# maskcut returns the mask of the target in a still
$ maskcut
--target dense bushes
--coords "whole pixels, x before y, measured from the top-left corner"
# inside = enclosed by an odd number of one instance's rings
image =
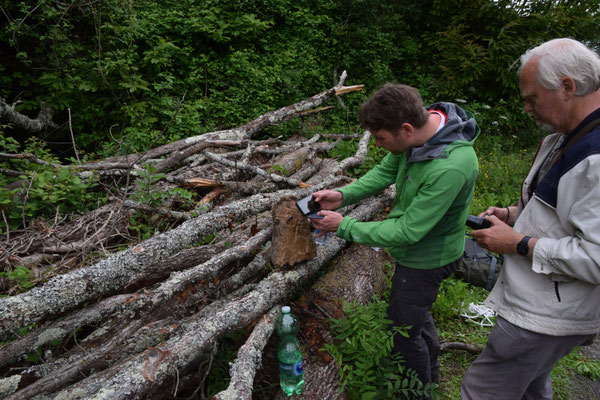
[[[346,97],[345,105],[335,102],[336,109],[323,121],[328,127],[338,129],[350,110],[352,124],[355,109],[367,93],[385,81],[401,81],[420,87],[428,101],[461,99],[495,106],[499,99],[508,113],[514,113],[518,102],[515,73],[509,67],[523,50],[539,41],[556,36],[570,36],[597,41],[598,3],[593,1],[561,2],[544,1],[438,0],[387,2],[380,0],[299,0],[208,0],[152,0],[137,3],[123,0],[58,2],[41,0],[35,4],[23,1],[3,4],[3,17],[9,21],[0,29],[0,96],[12,103],[19,99],[18,110],[34,115],[43,101],[60,111],[55,118],[62,128],[42,135],[44,141],[69,142],[66,109],[71,109],[72,125],[78,146],[101,155],[137,150],[192,134],[238,125],[263,113],[300,100],[333,85],[343,69],[349,72],[349,82],[366,84],[365,94]],[[518,115],[498,130],[500,134],[520,129],[525,121]],[[4,127],[5,133],[23,139],[23,133]],[[163,132],[182,100],[183,104],[172,124]]]

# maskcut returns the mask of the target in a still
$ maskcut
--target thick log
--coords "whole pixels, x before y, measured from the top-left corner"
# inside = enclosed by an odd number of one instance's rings
[[[315,258],[316,254],[316,245],[310,230],[308,219],[301,214],[295,204],[296,198],[284,198],[278,200],[273,206],[272,210],[273,220],[273,231],[271,260],[273,265],[280,268],[286,266],[292,266],[300,262]]]
[[[71,332],[85,324],[91,324],[99,322],[122,305],[127,303],[132,296],[130,295],[117,295],[93,305],[86,307],[80,311],[70,315],[63,319],[54,322],[29,333],[25,336],[17,340],[5,343],[0,349],[0,366],[3,366],[12,360],[30,351],[42,346],[55,340],[61,340]]]
[[[224,251],[207,262],[190,269],[174,274],[167,280],[159,285],[154,291],[128,296],[122,304],[110,299],[102,301],[101,304],[118,308],[121,315],[127,316],[135,312],[135,320],[121,325],[124,329],[110,336],[108,341],[92,352],[88,351],[75,362],[71,362],[63,368],[45,377],[14,395],[17,398],[29,398],[43,391],[55,390],[68,383],[79,374],[92,368],[103,362],[108,354],[115,354],[109,358],[114,361],[129,353],[122,350],[118,352],[113,351],[122,342],[136,336],[141,336],[145,347],[158,345],[162,337],[169,336],[165,333],[148,335],[144,332],[137,333],[142,327],[152,320],[147,317],[160,318],[165,314],[173,314],[172,300],[175,296],[180,295],[192,284],[198,281],[212,278],[224,267],[234,261],[249,256],[271,236],[271,230],[267,229],[257,235],[241,245]],[[70,319],[71,329],[75,329],[88,322],[91,315],[84,310],[80,314],[78,319]],[[64,335],[71,331],[61,324],[62,330],[54,329],[49,331],[55,333],[54,337],[48,338],[45,335],[43,340],[56,339],[56,335]],[[42,335],[48,330],[44,329],[40,335],[36,334],[37,340],[36,345],[41,345]],[[178,325],[175,330],[179,329],[179,325],[174,321],[161,324],[165,326]],[[186,298],[185,294],[174,299],[181,301]],[[156,331],[163,331],[160,326]],[[121,296],[117,300],[124,300]]]

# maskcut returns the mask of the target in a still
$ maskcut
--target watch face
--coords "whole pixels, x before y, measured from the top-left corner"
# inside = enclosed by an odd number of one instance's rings
[[[517,252],[522,255],[525,256],[527,256],[529,251],[528,242],[530,238],[531,237],[525,236],[519,243],[517,247]]]

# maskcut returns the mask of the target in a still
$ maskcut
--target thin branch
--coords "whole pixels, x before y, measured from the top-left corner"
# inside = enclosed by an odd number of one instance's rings
[[[81,161],[79,158],[76,145],[73,131],[72,126],[71,115],[71,111],[69,107],[68,110],[68,120],[69,128],[71,136],[74,152],[79,165],[81,165]]]
[[[0,153],[0,157],[4,158],[13,159],[26,159],[36,164],[41,165],[52,165],[56,167],[60,167],[60,165],[54,164],[52,164],[44,160],[38,158],[32,154],[30,153],[8,154],[10,153]]]
[[[262,176],[271,180],[277,183],[284,183],[290,186],[304,188],[310,187],[310,185],[296,179],[287,178],[277,174],[270,173],[260,168],[251,165],[238,163],[234,161],[229,160],[221,156],[215,154],[208,151],[204,151],[204,154],[210,159],[221,164],[234,168],[249,171],[255,174]]]
[[[4,210],[1,210],[2,217],[6,227],[6,239],[7,243],[10,242],[10,227],[7,220]]]
[[[463,350],[476,355],[483,351],[483,347],[478,345],[460,342],[444,342],[440,344],[440,351],[453,350]]]
[[[167,216],[176,220],[187,220],[195,217],[202,213],[202,209],[198,209],[197,211],[192,213],[188,212],[183,212],[173,211],[169,209],[162,207],[155,207],[145,204],[137,202],[130,200],[125,200],[122,205],[127,208],[131,208],[149,213],[154,213],[162,215]]]
[[[30,176],[30,173],[22,171],[11,170],[9,169],[0,168],[0,174],[2,174],[6,176],[17,177],[19,177],[23,175],[28,176]]]
[[[252,398],[252,392],[255,374],[261,363],[263,349],[267,343],[273,332],[276,320],[280,312],[281,304],[276,304],[268,313],[263,316],[253,330],[251,335],[245,343],[239,350],[237,356],[236,361],[231,365],[230,372],[231,381],[227,389],[216,394],[213,398],[215,400],[247,400]]]

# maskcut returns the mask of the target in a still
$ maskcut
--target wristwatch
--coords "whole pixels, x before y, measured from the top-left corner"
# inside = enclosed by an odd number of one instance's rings
[[[529,248],[528,243],[530,239],[530,237],[528,236],[523,237],[517,246],[517,251],[519,254],[523,256],[527,256],[529,252]]]

